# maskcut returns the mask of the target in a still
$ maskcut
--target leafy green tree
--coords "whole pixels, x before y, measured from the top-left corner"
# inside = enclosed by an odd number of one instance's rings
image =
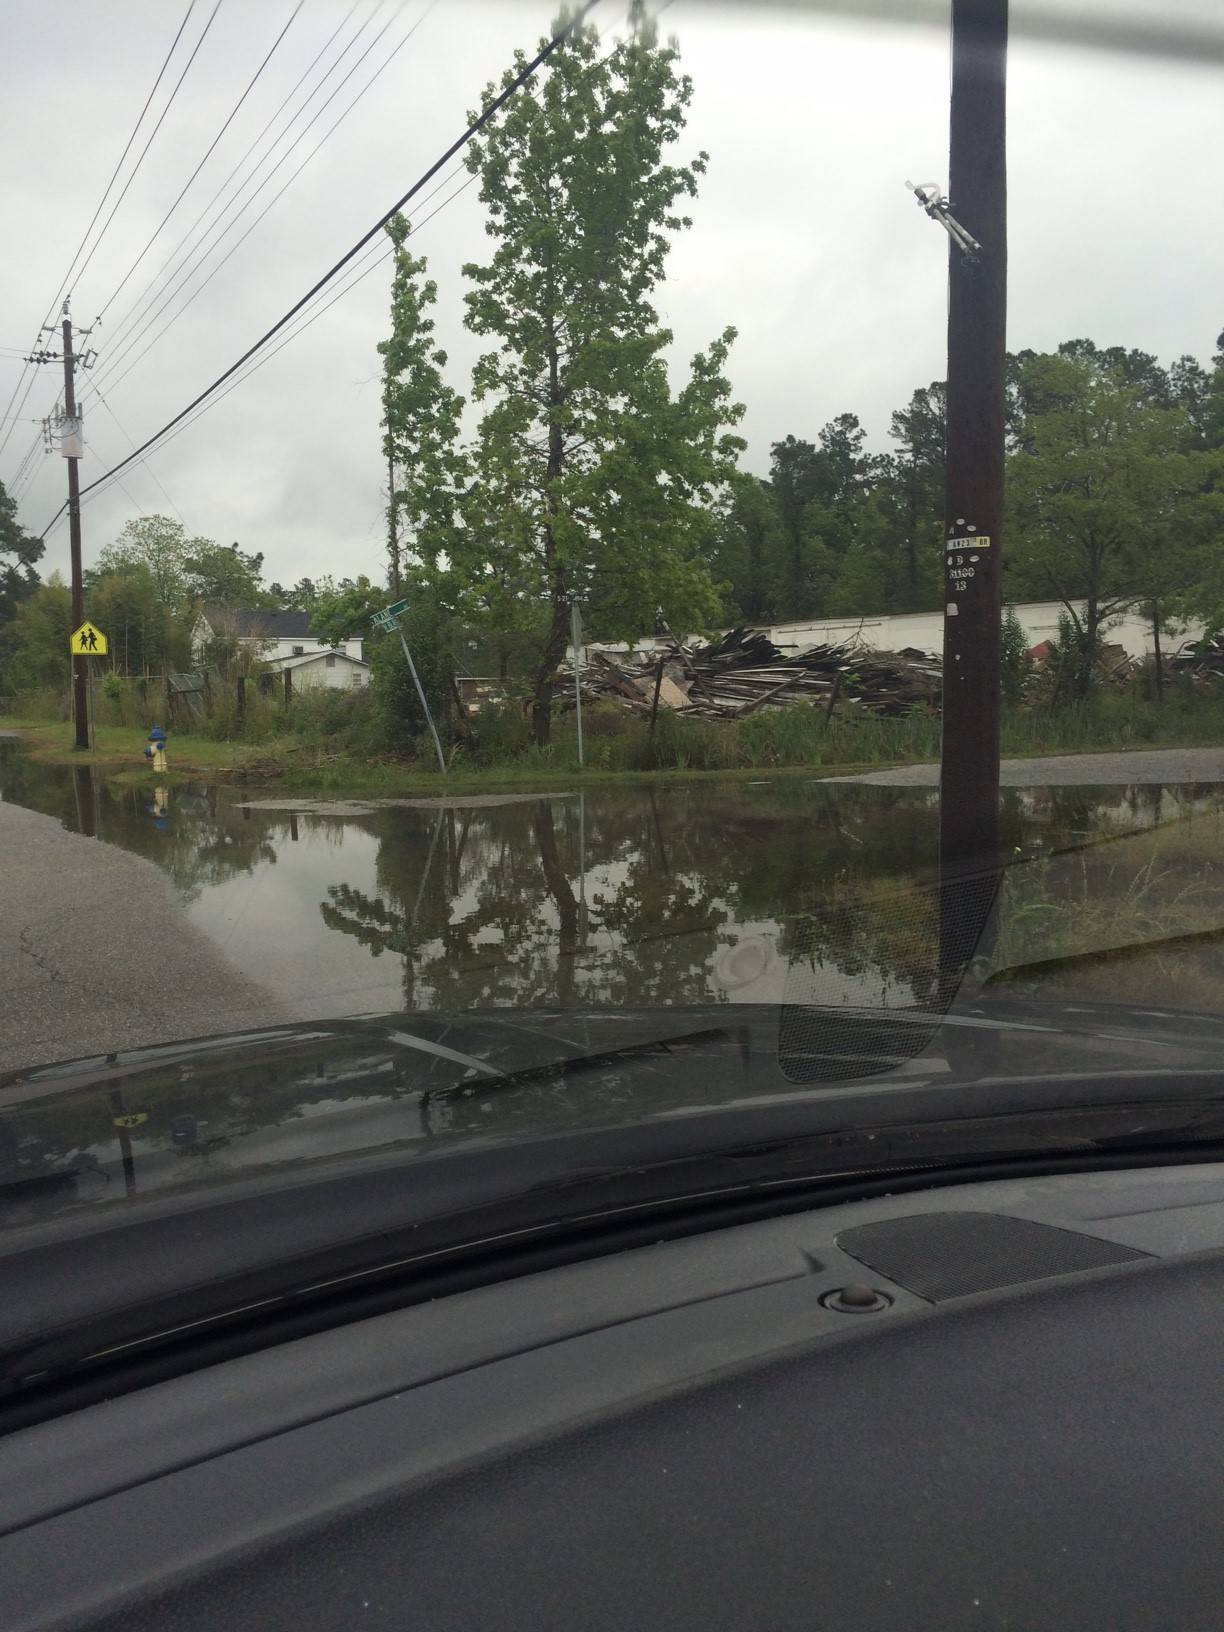
[[[0,482],[0,628],[12,621],[19,604],[36,590],[38,582],[35,564],[43,555],[45,547],[42,540],[30,536],[16,520],[16,504]]]
[[[430,592],[417,586],[401,626],[438,732],[445,742],[447,727],[453,712],[453,663],[445,639],[445,621]],[[392,748],[412,748],[426,735],[428,728],[398,635],[377,639],[371,650],[371,690],[382,739]],[[426,742],[425,753],[433,760],[433,747]]]
[[[447,353],[434,348],[434,321],[426,314],[436,300],[436,283],[422,280],[427,262],[413,257],[406,246],[411,224],[398,214],[385,229],[395,246],[391,308],[392,336],[377,347],[383,358],[383,453],[397,479],[389,496],[389,583],[395,597],[399,598],[403,558],[436,565],[439,549],[445,547],[453,524],[455,503],[466,472],[466,462],[457,445],[463,401],[444,381]]]
[[[69,640],[73,629],[71,592],[57,571],[18,603],[15,615],[6,632],[8,683],[17,691],[33,691],[42,688],[67,687],[70,676]]]
[[[941,380],[914,392],[907,408],[893,413],[889,433],[899,446],[890,474],[901,562],[902,609],[909,611],[931,610],[940,604],[942,590],[946,420],[946,386]]]
[[[822,610],[832,573],[827,551],[820,537],[813,536],[812,515],[820,495],[820,469],[818,448],[813,444],[790,435],[772,445],[769,485],[778,521],[781,545],[777,567],[776,602],[779,616],[788,620],[811,616]]]
[[[731,329],[693,360],[688,380],[673,394],[663,354],[672,337],[661,325],[650,298],[662,278],[671,234],[689,224],[676,201],[695,194],[706,156],[675,166],[663,158],[683,129],[692,83],[678,72],[675,45],[660,46],[642,5],[633,5],[631,35],[601,55],[595,30],[579,26],[547,62],[537,96],[515,97],[468,150],[467,163],[479,180],[495,250],[486,265],[469,265],[468,327],[494,345],[476,364],[472,395],[484,406],[472,462],[475,474],[449,554],[456,607],[469,617],[493,618],[533,639],[532,720],[537,742],[549,740],[554,684],[569,636],[571,595],[589,605],[599,584],[599,635],[634,638],[657,609],[674,629],[705,627],[718,613],[718,597],[701,554],[709,499],[730,477],[741,441],[727,430],[740,416],[724,374]],[[507,80],[526,64],[520,52]]]
[[[183,564],[186,598],[199,605],[251,610],[279,606],[280,602],[272,600],[262,581],[263,553],[243,553],[236,542],[228,547],[202,540],[193,540],[194,549],[184,557]]]
[[[1106,624],[1128,607],[1185,593],[1197,572],[1196,550],[1188,547],[1187,528],[1203,537],[1190,508],[1191,495],[1208,477],[1201,456],[1185,452],[1186,410],[1176,405],[1163,406],[1143,354],[1098,352],[1086,343],[1074,343],[1056,355],[1035,355],[1024,366],[1020,383],[1026,410],[1008,473],[1008,572],[1013,592],[1062,601],[1078,653],[1069,695],[1085,696]]]
[[[181,671],[190,666],[190,632],[186,621],[177,617],[164,602],[153,574],[147,566],[134,564],[123,570],[89,574],[86,595],[86,613],[107,635],[109,650],[108,665],[119,675],[147,675]]]
[[[1009,605],[1004,610],[1001,632],[1001,687],[1004,701],[1013,706],[1023,699],[1025,685],[1033,667],[1027,636],[1014,608]]]
[[[706,551],[711,573],[724,588],[724,615],[734,621],[769,622],[775,615],[778,572],[782,533],[773,495],[768,484],[747,473],[736,473],[712,509]]]
[[[386,590],[361,574],[356,580],[345,579],[336,584],[322,579],[312,607],[311,632],[335,646],[351,638],[372,639],[377,633],[372,623],[373,616],[388,605]]]
[[[164,606],[177,612],[183,609],[190,596],[189,561],[216,547],[212,541],[200,538],[188,539],[181,523],[161,515],[151,515],[128,521],[116,540],[101,550],[95,570],[99,573],[122,572],[135,568],[145,568],[152,576],[158,596]]]

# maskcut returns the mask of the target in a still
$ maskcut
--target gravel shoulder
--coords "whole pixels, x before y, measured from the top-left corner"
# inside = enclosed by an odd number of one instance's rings
[[[57,820],[9,803],[0,806],[0,1073],[119,1049],[277,1023],[285,1017],[268,996],[238,972],[208,938],[187,921],[168,878],[153,864],[102,842],[67,832]]]

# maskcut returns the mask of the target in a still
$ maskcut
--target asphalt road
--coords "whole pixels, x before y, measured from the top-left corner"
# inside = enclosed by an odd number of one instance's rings
[[[56,820],[9,803],[0,804],[0,1073],[150,1043],[273,1024],[284,1017],[268,998],[229,964],[221,952],[186,920],[168,878],[155,865],[112,846],[67,832]]]
[[[1224,747],[1212,747],[1096,753],[1066,756],[1004,760],[1001,769],[1001,785],[1011,787],[1080,786],[1110,786],[1144,784],[1224,783]],[[934,764],[884,769],[880,771],[827,779],[834,782],[903,787],[938,787],[939,766]]]

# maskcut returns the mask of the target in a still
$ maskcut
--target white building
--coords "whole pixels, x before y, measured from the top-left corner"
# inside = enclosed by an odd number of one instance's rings
[[[202,665],[208,661],[210,650],[218,643],[231,643],[248,650],[253,657],[279,671],[292,670],[294,686],[300,689],[319,685],[334,689],[349,689],[368,683],[369,666],[363,659],[363,641],[356,637],[334,644],[311,633],[309,612],[210,608],[201,610],[192,632],[193,661]]]
[[[911,648],[937,654],[942,652],[944,613],[938,612],[882,615],[867,617],[847,617],[780,624],[762,629],[782,651],[800,651],[818,644],[860,644],[876,650],[893,651]],[[1140,659],[1153,653],[1151,623],[1139,613],[1131,612],[1109,621],[1101,633],[1104,641],[1123,647],[1129,657]],[[1047,641],[1057,640],[1059,619],[1064,610],[1061,602],[1013,604],[1012,609],[1026,634],[1030,650]],[[1170,654],[1186,641],[1202,636],[1202,624],[1193,624],[1183,634],[1162,636],[1162,648]],[[1075,602],[1077,614],[1083,614],[1083,602]]]
[[[942,652],[944,615],[941,610],[923,613],[853,616],[766,625],[750,625],[764,633],[782,652],[795,653],[817,645],[860,645],[878,651],[898,651],[909,648],[938,655]],[[1129,657],[1140,659],[1153,653],[1151,623],[1141,614],[1133,611],[1108,621],[1102,632],[1103,641],[1123,647]],[[1030,650],[1057,638],[1059,618],[1064,609],[1061,602],[1017,603],[1011,606],[1027,636]],[[1168,656],[1189,640],[1198,638],[1204,633],[1202,623],[1192,622],[1180,634],[1162,634],[1162,649]],[[627,643],[592,642],[583,646],[585,656],[596,649],[615,655],[629,651]],[[646,653],[663,648],[671,643],[647,636],[635,644],[634,651]],[[1083,614],[1083,602],[1075,602],[1077,613]],[[572,661],[572,646],[566,650]]]

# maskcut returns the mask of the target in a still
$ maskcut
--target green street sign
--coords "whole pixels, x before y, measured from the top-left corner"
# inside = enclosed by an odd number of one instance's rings
[[[384,609],[383,617],[395,618],[404,614],[408,608],[408,602],[405,598]]]

